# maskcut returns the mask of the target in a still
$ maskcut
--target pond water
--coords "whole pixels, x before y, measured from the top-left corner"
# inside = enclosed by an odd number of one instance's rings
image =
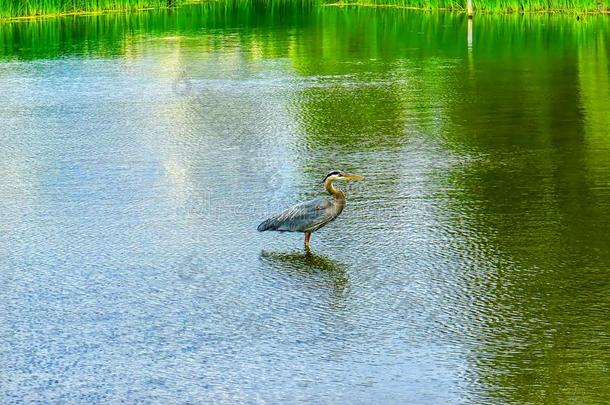
[[[610,399],[610,30],[607,17],[539,16],[476,17],[469,36],[465,16],[384,9],[316,7],[239,9],[226,5],[197,5],[176,10],[12,22],[0,24],[0,231],[0,402],[173,403],[297,402],[320,403],[604,403]],[[301,234],[258,233],[255,226],[268,215],[294,203],[325,194],[319,182],[333,168],[365,175],[365,181],[345,185],[348,205],[339,219],[312,236],[312,254],[304,254]]]

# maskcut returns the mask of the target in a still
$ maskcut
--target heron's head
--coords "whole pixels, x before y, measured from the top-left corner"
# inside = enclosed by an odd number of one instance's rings
[[[362,180],[363,178],[362,176],[356,175],[341,171],[333,171],[329,173],[328,173],[324,179],[323,182],[327,182],[328,181],[330,182],[337,181]]]

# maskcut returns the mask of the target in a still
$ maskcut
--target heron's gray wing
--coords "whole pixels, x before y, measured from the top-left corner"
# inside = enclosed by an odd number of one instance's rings
[[[319,227],[335,218],[332,199],[321,197],[313,200],[298,204],[280,213],[269,218],[261,223],[258,227],[258,231],[273,230],[278,231],[301,232],[318,228]]]

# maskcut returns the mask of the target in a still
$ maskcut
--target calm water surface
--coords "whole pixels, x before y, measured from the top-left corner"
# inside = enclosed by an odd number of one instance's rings
[[[195,6],[172,11],[8,23],[0,24],[0,323],[0,403],[88,403],[311,402],[336,403],[607,403],[610,398],[610,33],[607,17],[476,17],[470,45],[464,16],[387,10],[319,8],[238,11],[226,6]],[[313,255],[303,254],[301,234],[257,234],[256,227],[265,216],[293,203],[323,194],[319,181],[332,168],[366,175],[366,181],[347,185],[348,205],[341,218],[312,237]]]

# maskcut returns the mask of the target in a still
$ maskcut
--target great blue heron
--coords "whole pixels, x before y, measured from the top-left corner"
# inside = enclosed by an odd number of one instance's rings
[[[364,177],[340,171],[332,171],[326,175],[323,181],[325,189],[332,197],[322,197],[302,203],[296,205],[263,221],[258,227],[258,231],[302,232],[304,233],[304,240],[305,248],[309,250],[309,244],[312,232],[316,231],[330,222],[340,215],[345,206],[345,196],[344,192],[334,187],[332,182],[339,181],[360,180]]]

